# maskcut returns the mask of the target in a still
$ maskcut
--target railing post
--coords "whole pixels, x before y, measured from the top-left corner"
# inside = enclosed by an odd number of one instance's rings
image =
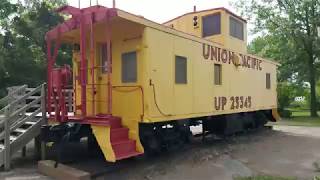
[[[47,118],[46,103],[46,84],[43,84],[41,90],[41,108],[42,112],[41,110],[42,114],[42,125],[46,125],[48,122],[47,123]]]
[[[5,149],[4,166],[6,171],[10,170],[11,160],[11,156],[10,139],[10,125],[9,121],[10,113],[10,108],[12,107],[7,107],[5,110],[4,126],[5,136],[4,142],[5,148]]]
[[[34,158],[37,160],[42,159],[40,160],[45,160],[46,158],[46,146],[45,142],[42,141],[40,135],[34,138],[34,150],[35,148]],[[40,97],[41,99],[41,105],[40,105],[42,116],[41,123],[40,125],[42,126],[47,124],[47,120],[46,101],[46,84],[42,84]]]
[[[41,103],[42,117],[42,121],[41,126],[44,125],[48,124],[47,114],[46,107],[46,84],[44,84],[42,85],[41,94]],[[41,143],[40,148],[41,146],[41,159],[44,160],[46,159],[46,152],[47,148],[46,147],[46,143],[40,140],[42,139],[38,138],[37,138]]]

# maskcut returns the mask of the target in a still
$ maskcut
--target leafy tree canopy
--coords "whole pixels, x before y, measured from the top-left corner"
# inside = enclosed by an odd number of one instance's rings
[[[53,12],[56,8],[66,4],[65,0],[32,0],[18,1],[17,3],[13,3],[9,0],[1,0],[0,3],[0,56],[0,97],[4,95],[6,92],[5,88],[9,86],[25,84],[32,86],[42,83],[46,78],[46,52],[45,33],[62,21],[64,18]],[[59,53],[59,59],[71,59],[71,53],[70,48],[64,47]]]
[[[317,112],[316,83],[319,77],[319,69],[320,63],[319,59],[320,55],[320,39],[318,36],[318,28],[320,25],[320,0],[315,0],[240,0],[235,2],[235,7],[239,8],[243,14],[247,16],[250,21],[255,27],[251,32],[259,36],[249,46],[249,50],[253,53],[269,58],[277,60],[281,63],[279,70],[279,81],[289,81],[292,83],[299,83],[308,82],[310,85],[310,98],[311,116],[317,116]]]

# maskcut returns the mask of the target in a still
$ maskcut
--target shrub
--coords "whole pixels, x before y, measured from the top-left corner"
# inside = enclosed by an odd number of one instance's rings
[[[278,111],[281,117],[286,118],[291,118],[292,116],[292,112],[290,110],[282,109],[278,109]]]

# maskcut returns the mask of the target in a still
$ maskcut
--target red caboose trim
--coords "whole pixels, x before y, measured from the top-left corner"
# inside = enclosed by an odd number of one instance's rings
[[[61,83],[61,88],[56,88],[57,84],[53,85],[59,77],[54,77],[58,75],[54,71],[54,64],[56,60],[58,54],[58,50],[60,46],[62,35],[73,30],[78,29],[80,30],[80,52],[81,56],[80,63],[80,73],[81,95],[81,118],[79,118],[84,120],[87,115],[87,90],[86,92],[87,84],[87,73],[88,65],[86,61],[86,34],[89,26],[91,27],[90,32],[91,30],[90,37],[93,42],[93,24],[99,22],[105,21],[107,23],[106,32],[107,50],[109,67],[108,72],[108,114],[111,115],[112,109],[112,97],[111,93],[112,89],[111,76],[111,63],[112,61],[110,51],[111,53],[111,27],[110,22],[111,18],[117,16],[117,10],[114,8],[108,8],[101,6],[94,6],[87,8],[81,9],[69,6],[64,6],[56,10],[57,12],[71,15],[72,18],[57,26],[53,29],[46,33],[47,50],[48,68],[48,75],[47,110],[51,118],[52,106],[52,97],[56,96],[57,89],[61,89],[66,84]],[[68,120],[67,114],[63,111],[67,108],[65,108],[64,99],[60,99],[58,104],[56,108],[55,115],[56,121],[63,122]],[[55,41],[55,46],[53,56],[52,55],[52,41]],[[92,41],[90,47],[92,52],[94,47]],[[94,105],[93,107],[93,113],[95,112]],[[63,96],[58,98],[64,98]],[[77,110],[77,106],[75,110]]]
[[[102,6],[97,5],[99,6],[94,6],[86,8],[81,9],[70,6],[64,6],[56,10],[57,12],[72,15],[72,18],[57,26],[48,32],[46,34],[46,40],[54,40],[58,39],[59,35],[69,32],[76,29],[79,29],[82,21],[84,26],[89,27],[93,15],[93,22],[95,23],[99,22],[106,21],[111,18],[117,16],[117,9],[115,8],[109,8]]]

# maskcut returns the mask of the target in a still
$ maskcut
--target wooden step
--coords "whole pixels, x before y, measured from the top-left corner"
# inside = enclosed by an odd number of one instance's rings
[[[129,139],[120,141],[114,142],[112,142],[113,149],[117,160],[120,160],[136,156],[143,154],[144,153],[137,152],[136,149],[136,141],[134,140]],[[121,133],[123,133],[122,131]]]
[[[28,121],[24,123],[28,125],[33,125],[37,123],[37,122],[32,121]]]
[[[16,136],[10,136],[10,140],[11,142],[16,140],[18,137]]]
[[[123,128],[125,127],[121,128],[111,129],[111,135],[110,133],[111,138],[111,142],[117,142],[122,141],[129,140],[128,133],[129,135],[129,129],[127,128]]]
[[[112,116],[98,116],[94,117],[88,117],[88,120],[89,122],[98,124],[101,123],[105,124],[109,124],[112,130],[113,129],[122,128],[121,122],[121,118]]]
[[[132,152],[122,153],[115,153],[116,159],[119,160],[126,159],[132,157],[138,156],[144,154],[136,151],[130,151]]]
[[[134,152],[136,148],[135,140],[128,139],[128,140],[113,142],[112,141],[112,146],[115,154],[126,154],[132,152]]]
[[[26,129],[18,128],[15,130],[14,131],[14,132],[25,133],[27,130]]]

